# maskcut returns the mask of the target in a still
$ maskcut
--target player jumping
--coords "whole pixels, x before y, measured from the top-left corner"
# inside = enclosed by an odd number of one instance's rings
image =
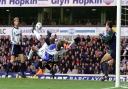
[[[28,59],[31,59],[33,55],[34,52],[38,53],[37,54],[41,59],[41,61],[45,61],[44,62],[43,66],[50,70],[51,73],[54,79],[54,75],[55,73],[53,68],[54,64],[54,63],[58,61],[58,56],[61,55],[67,51],[63,49],[62,50],[63,44],[66,42],[64,41],[57,41],[56,43],[55,38],[57,37],[53,37],[52,39],[51,34],[51,32],[47,31],[47,34],[44,41],[41,37],[41,36],[38,31],[40,31],[42,27],[42,25],[39,21],[34,28],[34,25],[32,31],[34,33],[37,39],[41,42],[43,41],[43,44],[41,48],[37,48],[36,46],[33,46],[30,51],[28,57]],[[49,63],[49,61],[52,65],[50,68]]]
[[[28,58],[28,59],[32,59],[30,58],[32,57],[34,52],[36,52],[38,56],[43,60],[41,61],[46,61],[47,62],[53,59],[50,58],[50,56],[53,56],[57,54],[58,53],[56,49],[57,47],[55,43],[55,39],[53,38],[51,38],[51,34],[48,30],[47,32],[47,35],[44,41],[44,43],[40,49],[39,47],[39,49],[35,46],[34,45],[30,51]],[[42,28],[42,25],[39,21],[33,29],[33,32],[38,40],[41,42],[42,42],[41,36],[38,31]]]
[[[116,38],[115,33],[112,28],[112,22],[111,21],[107,21],[106,24],[106,35],[104,34],[100,34],[100,36],[103,42],[107,45],[108,45],[109,49],[109,51],[105,54],[101,60],[101,68],[104,75],[101,80],[104,81],[105,80],[109,80],[109,75],[108,77],[109,70],[108,72],[109,68],[109,65],[112,65],[114,60],[115,58],[116,60]]]

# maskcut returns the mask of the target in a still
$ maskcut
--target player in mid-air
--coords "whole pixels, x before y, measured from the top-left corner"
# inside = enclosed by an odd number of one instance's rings
[[[105,54],[101,60],[101,68],[104,75],[101,80],[103,81],[108,80],[109,80],[109,75],[108,77],[109,71],[109,65],[112,65],[114,61],[115,58],[116,60],[116,37],[115,33],[112,28],[112,22],[111,21],[107,21],[106,24],[106,30],[105,34],[100,34],[100,36],[103,42],[107,45],[108,45],[109,49],[109,51]]]
[[[65,41],[66,43],[67,41],[62,40],[55,42],[55,38],[57,37],[51,37],[51,32],[47,31],[47,34],[44,41],[43,39],[43,43],[44,42],[41,48],[37,48],[36,46],[33,46],[29,53],[28,58],[29,59],[31,59],[34,52],[36,52],[41,59],[41,60],[46,62],[46,63],[50,61],[58,61],[57,55],[58,57],[58,55],[62,55],[69,49],[64,50],[66,49],[63,49]],[[39,35],[39,30],[41,30],[42,26],[43,25],[39,22],[35,25],[37,26],[33,26],[32,32],[34,33],[37,39],[41,42],[42,42],[42,39],[40,33]],[[69,46],[70,47],[71,47],[77,43],[81,42],[80,41],[80,37],[78,37],[75,39],[74,40]]]
[[[64,41],[55,41],[56,39],[56,35],[55,37],[51,37],[51,32],[47,31],[47,35],[46,35],[45,39],[43,39],[41,38],[41,34],[39,34],[40,29],[41,31],[42,25],[39,21],[36,25],[35,27],[33,24],[33,28],[32,31],[38,40],[38,41],[43,42],[43,46],[42,44],[41,48],[35,47],[37,46],[32,46],[28,56],[28,59],[31,59],[33,55],[33,53],[36,53],[41,59],[42,62],[43,60],[43,65],[40,67],[44,66],[42,67],[45,67],[50,70],[51,75],[52,73],[52,75],[54,79],[54,75],[55,73],[53,67],[55,62],[56,63],[58,60],[58,56],[61,55],[67,51],[63,49],[62,50],[63,44],[66,42]],[[51,67],[49,64],[50,62],[52,65]]]
[[[15,17],[13,20],[13,26],[11,36],[11,46],[12,44],[11,51],[11,63],[13,64],[16,60],[20,60],[20,67],[21,77],[25,78],[26,77],[24,73],[25,71],[25,62],[24,64],[25,61],[23,53],[21,49],[22,45],[22,31],[19,27],[20,23],[20,21],[18,17]]]
[[[35,51],[42,60],[43,61],[48,61],[53,60],[49,57],[55,55],[58,53],[56,49],[57,47],[57,45],[55,43],[55,39],[53,38],[51,38],[51,34],[48,30],[47,33],[46,38],[44,39],[41,38],[41,36],[38,31],[41,30],[42,26],[42,25],[39,21],[34,28],[33,27],[32,31],[35,35],[37,39],[41,42],[43,42],[43,44],[41,48],[38,48],[35,46],[34,45],[30,51],[28,58],[29,59],[31,59],[32,56]]]

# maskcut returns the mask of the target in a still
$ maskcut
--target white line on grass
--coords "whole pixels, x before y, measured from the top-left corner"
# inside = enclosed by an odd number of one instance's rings
[[[126,86],[121,86],[120,88],[124,89],[128,89],[128,87]],[[113,89],[117,87],[110,87],[108,88],[101,88],[104,89]]]

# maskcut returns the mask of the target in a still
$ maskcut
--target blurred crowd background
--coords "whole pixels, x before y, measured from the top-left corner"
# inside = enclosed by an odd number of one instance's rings
[[[59,62],[53,66],[54,70],[56,73],[67,74],[100,74],[101,72],[100,61],[102,57],[108,50],[108,48],[102,41],[99,37],[94,37],[96,36],[91,37],[89,36],[85,37],[81,36],[81,41],[75,48],[71,48],[64,56],[59,58]],[[32,74],[35,74],[38,69],[42,66],[43,63],[41,62],[39,57],[36,55],[33,56],[31,60],[27,60],[27,56],[30,50],[32,45],[35,44],[39,47],[41,47],[42,44],[39,42],[37,40],[34,36],[28,36],[30,37],[24,36],[23,39],[23,44],[22,49],[24,53],[25,56],[26,72],[28,72]],[[9,63],[10,63],[10,72],[17,72],[19,69],[19,65],[18,61],[12,64],[10,62],[10,56],[11,50],[10,37],[8,36],[0,36],[0,72],[5,72],[6,64]],[[128,39],[126,38],[121,38],[121,66],[120,68],[121,74],[128,74],[128,55],[123,55],[125,49],[128,42]],[[115,65],[111,66],[110,66],[109,70],[111,74],[114,74],[115,72]],[[47,73],[50,72],[46,69],[42,69],[45,70],[42,72]]]

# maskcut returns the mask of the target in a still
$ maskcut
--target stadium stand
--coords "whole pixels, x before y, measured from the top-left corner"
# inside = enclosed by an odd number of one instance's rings
[[[103,43],[100,38],[96,37],[91,37],[89,36],[84,38],[82,37],[81,36],[81,41],[75,48],[71,48],[65,55],[65,56],[60,58],[58,64],[54,65],[54,70],[57,72],[55,73],[68,74],[101,74],[100,61],[102,57],[104,53],[105,54],[108,49],[106,45],[104,44]],[[14,72],[18,71],[19,66],[18,61],[13,64],[11,64],[10,61],[10,54],[11,49],[9,36],[0,36],[0,45],[1,43],[0,50],[0,72],[4,72],[5,70],[5,68],[10,67],[10,72]],[[42,66],[42,62],[40,62],[40,58],[36,55],[35,54],[32,58],[32,60],[27,60],[27,57],[25,57],[26,59],[26,72],[31,72],[29,73],[34,74],[36,73],[36,69],[39,69],[40,66]],[[124,38],[122,38],[121,41],[122,45],[121,43],[121,66],[120,71],[121,69],[121,74],[128,74],[128,63],[127,56],[125,55],[123,55],[123,53],[127,44],[125,43],[128,43],[128,39]],[[30,37],[24,36],[23,39],[23,45],[22,49],[25,55],[27,56],[32,45],[36,43],[40,48],[41,44],[36,40],[34,36],[28,36]],[[115,67],[110,67],[110,73],[113,74],[115,69],[113,68]],[[6,66],[7,63],[10,63],[10,65],[11,66]]]

